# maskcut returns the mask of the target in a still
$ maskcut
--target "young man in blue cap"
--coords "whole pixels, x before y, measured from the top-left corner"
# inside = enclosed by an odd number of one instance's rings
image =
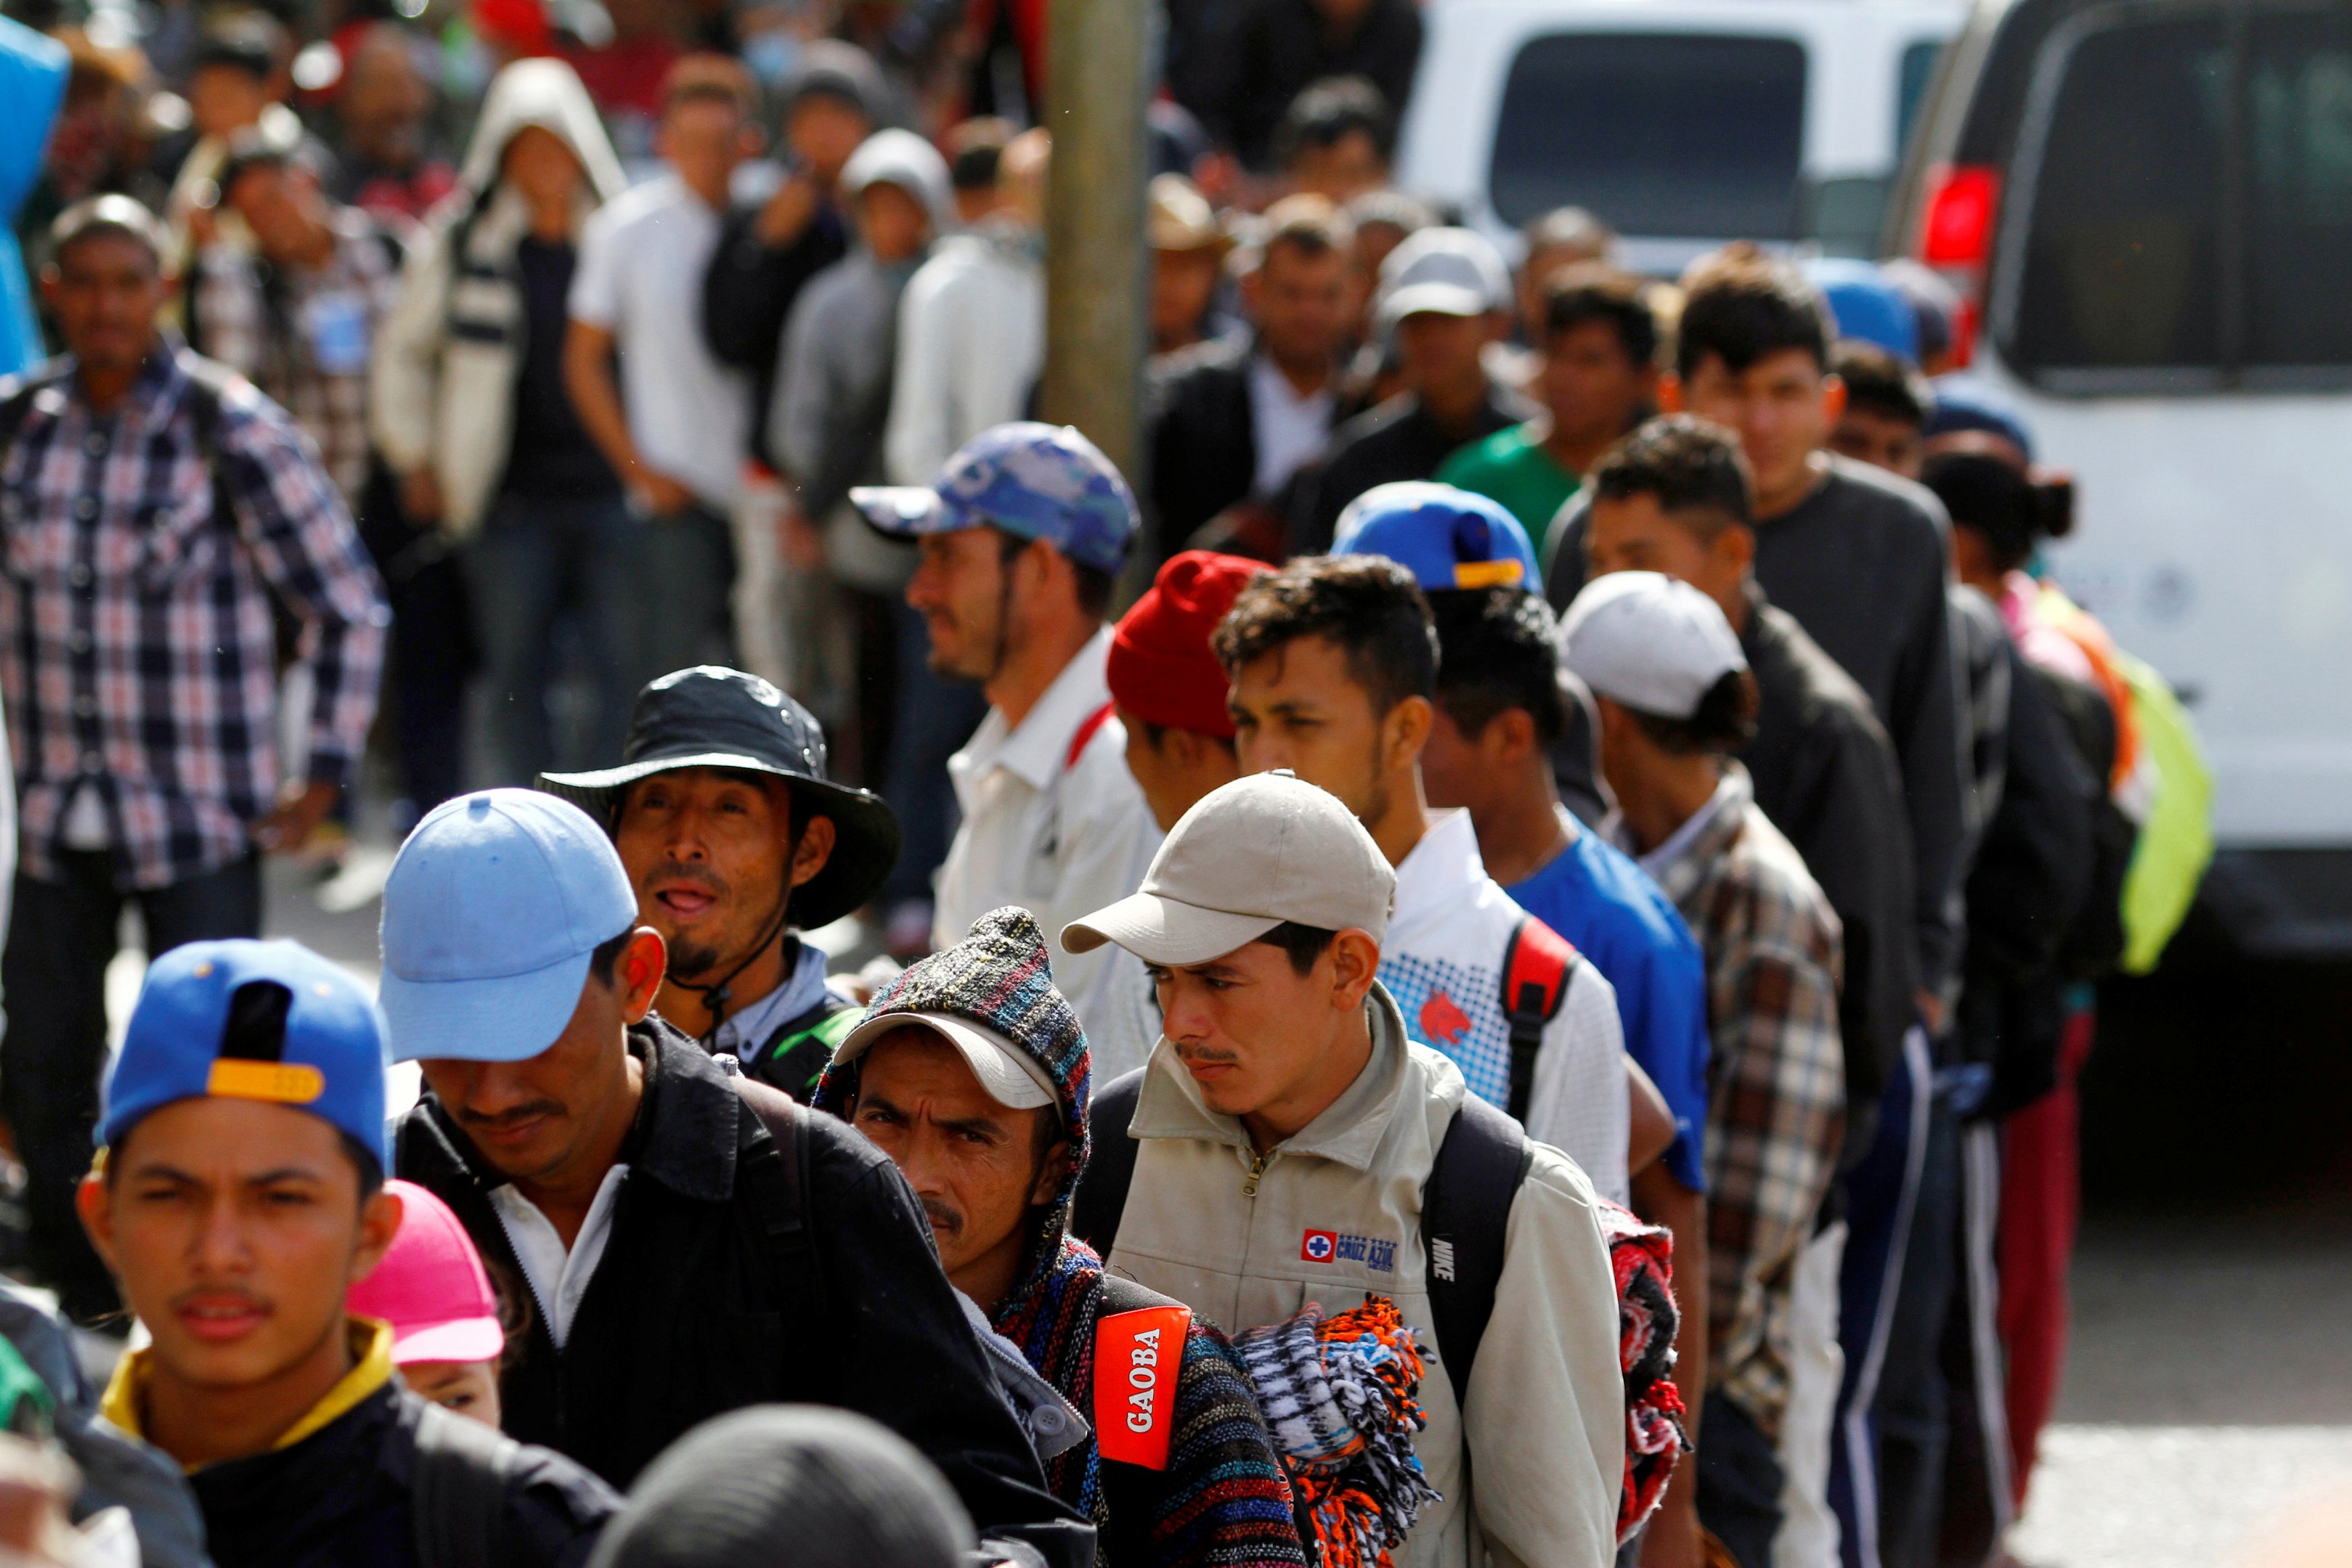
[[[398,1055],[421,1060],[427,1093],[397,1129],[398,1172],[448,1202],[483,1253],[528,1286],[534,1319],[500,1386],[508,1430],[564,1451],[617,1485],[627,1485],[659,1450],[709,1416],[776,1400],[834,1405],[875,1415],[937,1462],[985,1531],[999,1535],[1065,1520],[940,1268],[921,1208],[885,1157],[835,1120],[804,1111],[770,1087],[730,1073],[703,1048],[649,1014],[665,976],[662,937],[639,921],[637,894],[609,837],[579,808],[539,791],[499,789],[459,798],[428,813],[401,850],[383,894],[383,998]]]
[[[204,1516],[210,1554],[221,1563],[310,1563],[423,1568],[460,1561],[577,1565],[619,1499],[570,1459],[478,1430],[409,1391],[394,1375],[389,1326],[346,1314],[345,1291],[381,1259],[401,1221],[400,1199],[383,1190],[386,1045],[383,1019],[346,971],[293,943],[238,939],[185,945],[152,966],[105,1091],[103,1160],[78,1193],[81,1218],[152,1342],[122,1360],[103,1399],[106,1416],[184,1466]]]
[[[1140,525],[1130,488],[1105,455],[1074,429],[1025,422],[995,426],[950,456],[930,488],[856,488],[850,499],[879,531],[920,541],[923,557],[906,595],[929,630],[931,668],[947,677],[981,682],[992,706],[980,728],[949,765],[963,819],[938,880],[932,946],[951,946],[982,913],[1011,904],[1030,908],[1048,930],[1134,888],[1160,836],[1124,758],[1126,740],[1104,673],[1113,637],[1105,623],[1112,585]],[[1139,1063],[1152,1042],[1128,1038],[1137,1009],[1121,1001],[1141,988],[1140,968],[1110,954],[1069,960],[1057,976],[1065,995],[1109,1059]]]
[[[639,919],[663,937],[667,963],[656,1005],[663,1019],[739,1061],[746,1073],[805,1102],[835,1047],[856,1019],[857,1005],[827,984],[826,952],[796,936],[857,910],[884,885],[898,858],[901,833],[891,808],[877,796],[828,780],[824,736],[812,714],[768,682],[740,671],[704,665],[662,676],[639,694],[620,766],[589,773],[541,775],[540,787],[573,802],[607,825],[636,894]]]

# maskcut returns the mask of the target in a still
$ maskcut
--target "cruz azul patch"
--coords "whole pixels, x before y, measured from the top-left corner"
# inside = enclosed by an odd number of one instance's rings
[[[1094,1423],[1100,1458],[1164,1471],[1170,1453],[1177,1382],[1192,1314],[1182,1304],[1112,1314],[1097,1320],[1094,1387]]]
[[[1357,1262],[1376,1272],[1394,1272],[1395,1242],[1390,1239],[1308,1228],[1302,1234],[1301,1260],[1312,1263]]]

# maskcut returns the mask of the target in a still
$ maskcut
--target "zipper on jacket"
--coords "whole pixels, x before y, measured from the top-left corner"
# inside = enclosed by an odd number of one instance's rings
[[[1257,1195],[1258,1186],[1270,1156],[1266,1153],[1254,1153],[1252,1162],[1242,1189],[1244,1197],[1254,1199]]]

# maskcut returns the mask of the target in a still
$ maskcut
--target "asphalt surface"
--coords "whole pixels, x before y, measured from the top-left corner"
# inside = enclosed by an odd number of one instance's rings
[[[2193,954],[2158,978],[2109,989],[2100,1046],[2085,1084],[2087,1218],[2074,1272],[2075,1330],[2060,1403],[2011,1552],[2027,1568],[2352,1568],[2352,1142],[2341,1135],[2352,969],[2269,970]],[[362,846],[331,883],[289,862],[269,871],[269,933],[297,936],[373,980],[378,900],[388,852]],[[134,996],[142,960],[127,953],[110,977],[118,1019]],[[2301,1518],[2315,1548],[2301,1556],[2271,1537]],[[413,1069],[396,1087],[413,1095]]]

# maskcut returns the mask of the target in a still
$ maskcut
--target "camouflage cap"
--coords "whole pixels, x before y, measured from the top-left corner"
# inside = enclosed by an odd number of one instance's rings
[[[1109,574],[1118,571],[1141,525],[1138,505],[1129,486],[1104,454],[1074,428],[1024,421],[997,425],[974,438],[948,459],[931,486],[855,487],[849,500],[874,528],[888,536],[910,538],[991,525],[1022,538],[1044,539],[1074,561]]]

